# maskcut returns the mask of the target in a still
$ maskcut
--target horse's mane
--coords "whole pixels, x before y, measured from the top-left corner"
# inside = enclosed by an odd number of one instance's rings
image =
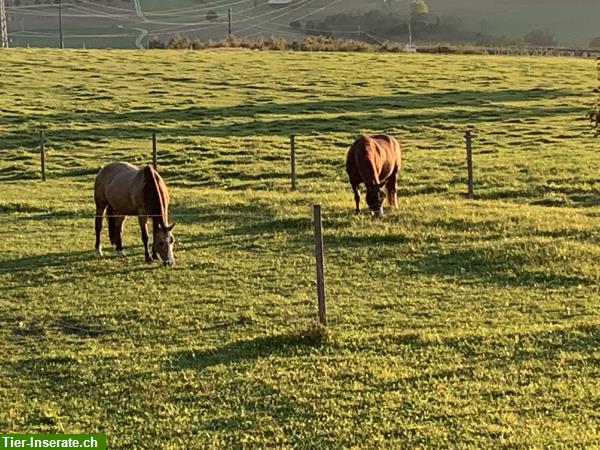
[[[379,162],[381,158],[378,151],[378,145],[376,141],[380,135],[375,135],[371,136],[363,134],[356,140],[352,147],[354,151],[354,158],[357,169],[364,181],[365,185],[369,188],[369,182],[378,187],[380,183],[379,176]]]
[[[163,229],[167,230],[167,225],[165,219],[165,207],[161,193],[159,184],[154,171],[149,165],[144,168],[144,184],[143,193],[145,206],[148,213],[152,217],[154,224],[158,223]]]

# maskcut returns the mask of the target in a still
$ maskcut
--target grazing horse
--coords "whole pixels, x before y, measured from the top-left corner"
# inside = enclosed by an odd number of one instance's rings
[[[129,163],[121,162],[111,162],[100,170],[95,180],[94,195],[96,206],[95,228],[96,236],[95,250],[98,257],[102,256],[100,237],[104,212],[107,211],[109,237],[112,244],[116,246],[117,256],[123,256],[121,236],[122,226],[126,216],[137,216],[140,224],[142,240],[144,245],[146,263],[160,258],[164,265],[170,265],[174,264],[173,249],[174,238],[171,232],[175,224],[168,226],[168,210],[169,198],[166,186],[159,174],[150,166],[139,169]],[[148,234],[146,225],[148,217],[152,218],[153,228],[153,234],[152,257],[148,250]]]
[[[358,187],[362,181],[366,187],[366,200],[372,214],[376,216],[383,216],[383,210],[382,204],[385,195],[382,189],[385,185],[387,192],[387,197],[389,204],[397,208],[396,185],[398,171],[401,165],[401,149],[395,138],[385,134],[377,134],[369,136],[363,135],[356,139],[349,149],[346,162],[346,169],[353,192],[356,205],[356,213],[358,213],[360,197]]]

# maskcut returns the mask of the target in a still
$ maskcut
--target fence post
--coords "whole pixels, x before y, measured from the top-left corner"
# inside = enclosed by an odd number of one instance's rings
[[[39,134],[40,144],[40,157],[41,175],[42,181],[46,181],[45,166],[45,134],[43,130],[40,130]]]
[[[156,171],[157,169],[157,153],[156,136],[156,132],[152,132],[152,161],[153,167]]]
[[[315,242],[316,267],[317,287],[318,310],[319,320],[323,326],[327,326],[326,298],[325,297],[324,272],[324,256],[323,247],[322,226],[321,209],[320,205],[313,205],[314,232]]]
[[[472,151],[472,138],[471,131],[467,130],[465,134],[466,144],[466,149],[467,171],[467,189],[468,187],[467,196],[470,200],[474,198],[473,179],[473,174]]]
[[[295,150],[295,135],[291,135],[290,138],[290,152],[291,174],[291,189],[295,191],[297,186],[296,181],[296,162],[295,158],[296,154]]]

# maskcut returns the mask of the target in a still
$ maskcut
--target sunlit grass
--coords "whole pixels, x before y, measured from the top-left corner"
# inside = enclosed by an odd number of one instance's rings
[[[597,426],[600,253],[599,154],[585,118],[595,82],[594,62],[570,59],[224,52],[11,51],[0,53],[0,214],[3,230],[0,255],[0,428],[9,432],[104,432],[115,448],[273,447],[286,448],[408,447],[593,447],[600,444]],[[92,180],[101,164],[117,159],[145,165],[151,159],[151,131],[158,134],[159,168],[171,190],[177,264],[170,269],[145,264],[136,220],[126,221],[124,239],[127,258],[94,259]],[[347,146],[358,133],[384,130],[396,135],[404,147],[404,162],[399,187],[399,209],[376,221],[367,214],[355,215],[343,165]],[[323,205],[329,329],[317,327],[310,205]],[[465,200],[464,131],[473,127],[476,200]],[[289,191],[289,134],[297,135],[299,191]],[[47,183],[39,181],[38,130],[47,132]]]

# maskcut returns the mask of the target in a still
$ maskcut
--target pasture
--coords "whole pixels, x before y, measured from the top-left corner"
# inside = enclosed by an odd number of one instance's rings
[[[105,432],[110,448],[501,448],[594,447],[600,445],[598,401],[600,394],[600,154],[585,117],[597,78],[593,60],[548,58],[221,51],[58,51],[21,49],[0,52],[0,286],[0,429],[6,432]],[[152,130],[158,133],[158,169],[171,190],[176,266],[168,268],[145,264],[136,219],[127,219],[124,232],[126,259],[112,257],[104,231],[105,258],[94,258],[93,181],[98,169],[108,161],[123,160],[140,165],[150,162]],[[360,132],[386,131],[396,136],[405,150],[398,191],[399,208],[380,220],[353,213],[353,200],[344,169],[347,146]],[[323,206],[328,330],[317,327],[310,205],[317,203]],[[465,200],[464,130],[473,127],[476,200]],[[288,138],[297,135],[298,191],[289,191]],[[38,130],[47,132],[46,183],[39,176]]]

